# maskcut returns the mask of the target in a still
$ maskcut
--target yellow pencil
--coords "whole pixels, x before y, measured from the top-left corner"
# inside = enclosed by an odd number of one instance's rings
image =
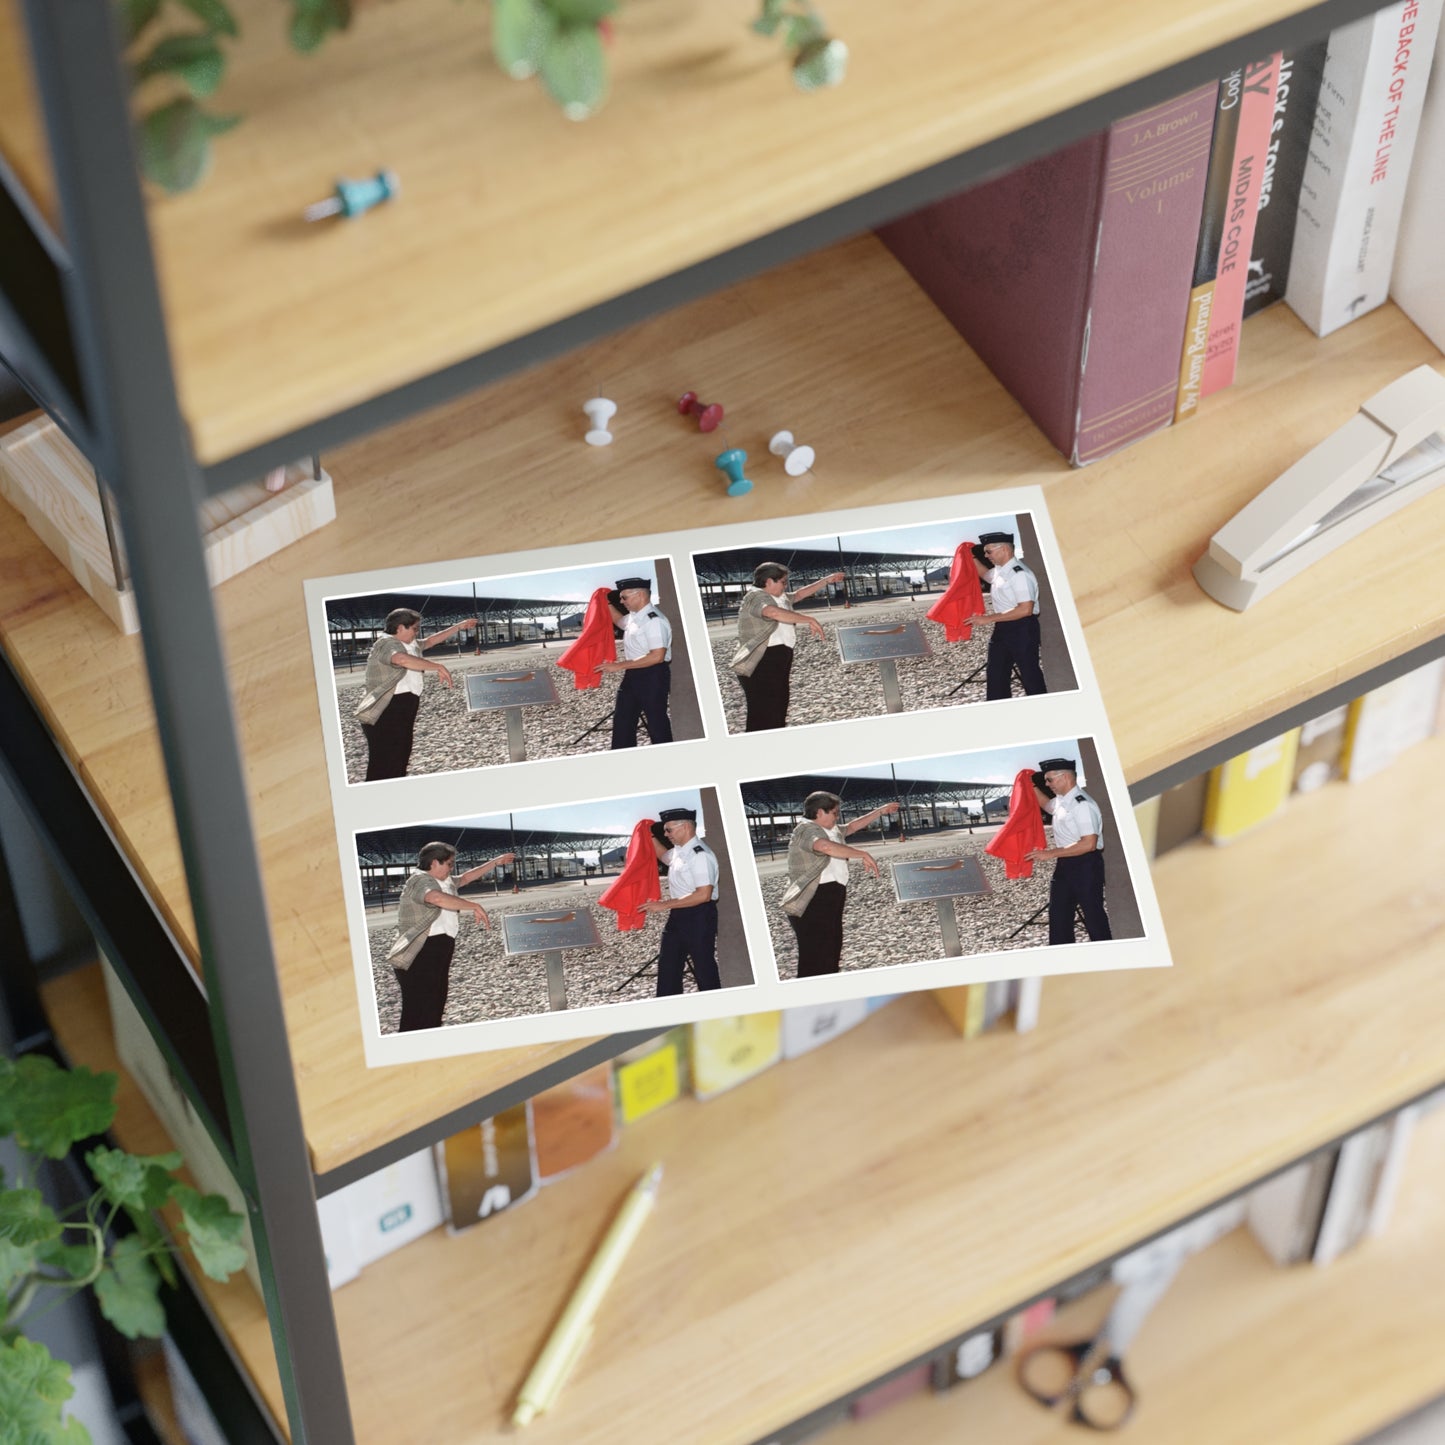
[[[658,1162],[632,1188],[584,1274],[521,1389],[511,1423],[523,1427],[551,1407],[592,1332],[592,1319],[653,1207],[664,1168]]]

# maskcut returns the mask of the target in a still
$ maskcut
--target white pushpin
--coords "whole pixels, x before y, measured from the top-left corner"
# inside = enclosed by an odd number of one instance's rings
[[[610,400],[602,397],[596,397],[584,403],[582,408],[592,425],[585,435],[585,441],[592,446],[607,446],[613,441],[613,435],[607,428],[608,423],[618,410],[616,404]]]
[[[795,444],[793,434],[788,430],[781,430],[773,435],[769,443],[769,451],[784,458],[784,469],[789,476],[801,476],[812,468],[815,458],[815,450],[809,446]]]

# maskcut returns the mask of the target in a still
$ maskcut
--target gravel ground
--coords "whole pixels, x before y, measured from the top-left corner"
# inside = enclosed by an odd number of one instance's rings
[[[825,641],[818,641],[806,627],[798,628],[788,721],[790,726],[885,714],[886,710],[879,667],[872,663],[843,664],[839,658],[836,628],[919,620],[934,652],[930,657],[897,658],[896,665],[904,711],[918,711],[984,701],[985,679],[982,673],[950,698],[949,691],[985,662],[989,629],[976,627],[970,641],[950,644],[944,640],[944,628],[923,618],[928,606],[939,594],[914,602],[859,604],[850,609],[809,612],[824,627]],[[736,620],[709,624],[709,639],[730,733],[744,731],[747,708],[740,684],[727,664],[736,647]],[[1013,696],[1024,696],[1022,686],[1013,679]]]
[[[573,1008],[654,998],[656,985],[655,967],[615,994],[612,990],[657,952],[664,920],[650,921],[646,929],[624,933],[616,931],[613,913],[595,906],[601,887],[530,889],[521,894],[474,895],[487,911],[493,926],[486,932],[464,914],[453,957],[444,1025],[548,1013],[545,963],[542,955],[504,955],[500,917],[503,913],[591,905],[605,946],[599,950],[568,950],[563,955],[568,1003]],[[381,1033],[395,1033],[402,1001],[394,970],[384,957],[395,938],[395,911],[368,918],[369,938]],[[695,991],[690,974],[685,977],[685,991]]]
[[[876,881],[857,863],[850,864],[841,969],[846,972],[944,957],[936,908],[931,901],[900,906],[895,900],[889,866],[893,860],[965,855],[978,856],[993,893],[954,901],[964,956],[1023,949],[1047,943],[1046,918],[1011,940],[1008,935],[1047,902],[1052,863],[1036,864],[1031,880],[1007,880],[1002,862],[983,852],[987,836],[962,832],[943,836],[931,833],[924,842],[881,845],[864,840],[854,845],[866,848],[879,862],[884,876]],[[796,977],[797,945],[788,917],[778,905],[787,885],[785,862],[763,858],[755,860],[765,901],[772,943],[782,979]],[[1076,940],[1086,942],[1087,934],[1076,924]]]
[[[462,676],[470,672],[507,672],[542,666],[552,670],[558,705],[523,708],[528,760],[609,751],[611,723],[603,721],[613,709],[621,675],[604,676],[600,687],[577,691],[571,673],[555,667],[560,648],[520,647],[477,657],[446,655],[445,650],[431,654],[454,674],[454,686],[447,690],[435,675],[425,677],[408,776],[447,772],[506,763],[508,759],[505,714],[499,710],[468,714]],[[348,782],[357,783],[365,778],[367,755],[366,739],[353,715],[362,695],[363,675],[360,669],[336,677]],[[650,745],[644,723],[638,729],[638,746]],[[685,677],[674,665],[673,689],[685,684]],[[578,742],[580,733],[600,722],[597,730]]]

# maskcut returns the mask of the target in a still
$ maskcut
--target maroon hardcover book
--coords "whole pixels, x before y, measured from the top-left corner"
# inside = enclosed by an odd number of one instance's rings
[[[1217,86],[1212,83],[1167,103],[1122,119],[1109,129],[879,229],[879,235],[999,379],[1073,465],[1085,465],[1172,421],[1210,148]]]

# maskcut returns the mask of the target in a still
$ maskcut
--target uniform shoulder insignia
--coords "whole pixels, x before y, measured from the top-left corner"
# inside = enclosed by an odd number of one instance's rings
[[[659,615],[656,610],[649,610],[647,614],[648,618],[657,618]]]
[[[704,847],[700,842],[694,846],[693,852],[697,853],[701,853],[705,851]]]
[[[1083,803],[1087,800],[1085,796],[1082,792],[1075,795],[1075,801]]]
[[[1022,572],[1025,570],[1023,564],[1016,563],[1012,570],[1016,572]]]

